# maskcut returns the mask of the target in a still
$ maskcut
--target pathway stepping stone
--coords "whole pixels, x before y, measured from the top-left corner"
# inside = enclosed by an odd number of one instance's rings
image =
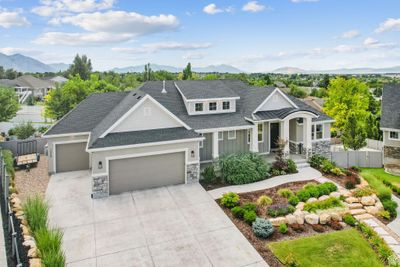
[[[362,209],[353,209],[349,211],[351,212],[350,213],[353,215],[358,215],[365,214],[366,212],[366,210]]]

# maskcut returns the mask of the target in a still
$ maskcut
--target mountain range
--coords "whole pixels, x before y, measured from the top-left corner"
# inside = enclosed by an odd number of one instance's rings
[[[375,74],[396,73],[400,73],[400,66],[393,66],[395,67],[379,68],[345,68],[329,70],[305,70],[300,68],[294,67],[284,67],[273,70],[272,73],[289,74],[337,74],[341,75],[352,74]]]
[[[220,64],[222,65],[212,65],[204,67],[192,67],[192,71],[202,73],[209,73],[213,72],[226,73],[241,73],[245,71],[243,71],[230,65]],[[150,66],[153,71],[157,71],[162,70],[170,72],[177,73],[182,71],[184,67],[177,67],[165,65],[151,64],[150,65]],[[114,71],[118,73],[135,72],[143,72],[144,68],[144,65],[138,65],[134,66],[130,66],[121,68],[115,68],[111,70]]]

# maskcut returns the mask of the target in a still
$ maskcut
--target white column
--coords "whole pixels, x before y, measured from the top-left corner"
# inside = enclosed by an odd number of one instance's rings
[[[282,124],[283,128],[282,135],[281,137],[285,140],[286,144],[284,149],[284,153],[285,155],[289,155],[290,151],[289,144],[289,120],[284,120]]]
[[[256,124],[252,127],[251,132],[251,136],[250,151],[255,153],[258,152],[259,152],[258,145],[258,124]]]
[[[212,153],[213,159],[217,159],[219,156],[219,147],[218,132],[213,132],[212,135]]]
[[[308,117],[304,118],[303,128],[303,132],[304,148],[306,152],[306,155],[307,159],[310,155],[311,157],[312,145],[312,138],[311,140],[312,135],[311,131],[312,123],[312,119],[311,117]]]

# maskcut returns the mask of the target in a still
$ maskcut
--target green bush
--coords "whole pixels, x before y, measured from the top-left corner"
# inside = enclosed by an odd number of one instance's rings
[[[355,226],[357,224],[357,220],[351,215],[350,214],[346,214],[343,218],[343,221],[347,224],[351,226]]]
[[[23,205],[23,210],[27,221],[30,228],[34,235],[37,231],[41,229],[45,229],[47,226],[48,211],[49,209],[48,204],[43,198],[38,195],[34,195],[36,196],[30,197],[28,198]]]
[[[262,156],[254,153],[244,153],[240,154],[234,154],[222,157],[219,162],[220,167],[222,175],[225,181],[230,184],[245,184],[254,182],[265,179],[271,175],[268,172],[269,168]]]
[[[287,162],[287,173],[296,173],[298,172],[296,163],[291,159],[288,159]]]
[[[299,198],[295,195],[291,196],[288,200],[288,203],[293,206],[295,206],[300,202]]]
[[[18,139],[22,139],[20,140],[26,139],[34,134],[36,130],[33,126],[31,122],[23,122],[14,127],[14,132]]]
[[[287,233],[288,229],[288,226],[287,225],[283,223],[284,224],[280,224],[279,227],[279,232],[283,234]]]
[[[14,162],[13,156],[11,151],[9,150],[3,149],[5,150],[1,150],[4,160],[5,167],[8,174],[13,178],[15,177]]]
[[[338,167],[335,167],[331,169],[330,172],[331,173],[337,176],[340,176],[344,174],[342,170]]]
[[[216,183],[217,179],[217,177],[215,173],[214,165],[210,165],[205,168],[204,169],[201,174],[202,175],[205,182],[210,183]]]
[[[317,186],[310,186],[304,190],[307,190],[310,196],[311,197],[318,198],[320,194],[320,192]]]
[[[275,204],[277,205],[272,205],[268,207],[267,212],[268,215],[272,217],[284,216],[295,211],[295,209],[292,205],[282,204]]]
[[[309,160],[309,163],[311,167],[315,168],[320,169],[321,166],[325,160],[328,160],[323,156],[318,154],[314,154]]]
[[[272,204],[273,202],[271,198],[265,195],[260,196],[257,200],[257,204],[261,206],[267,206]]]
[[[339,198],[332,197],[328,197],[330,198],[324,200],[312,202],[310,203],[305,203],[304,208],[305,211],[311,212],[315,212],[318,210],[323,210],[332,208],[336,207],[339,207],[344,206]]]
[[[300,201],[305,202],[310,198],[310,194],[307,189],[303,189],[299,190],[296,194],[296,195]]]
[[[389,211],[383,210],[379,212],[378,215],[378,216],[387,220],[390,220],[391,216]]]
[[[245,210],[241,207],[240,206],[236,206],[232,208],[231,211],[234,216],[235,217],[241,219],[243,219],[244,214]]]
[[[324,160],[321,166],[321,171],[325,173],[331,173],[331,170],[335,168],[336,167],[332,162],[328,160]]]
[[[256,220],[257,216],[256,212],[252,210],[247,210],[249,211],[245,211],[243,217],[244,220],[247,224],[252,225],[252,223]]]
[[[223,194],[222,198],[220,200],[220,204],[225,207],[230,208],[232,208],[238,205],[239,205],[240,198],[238,194],[232,192],[228,192],[228,193]]]
[[[63,233],[58,229],[53,229],[41,228],[35,232],[35,239],[43,267],[61,267],[65,266],[65,256],[63,252],[61,247],[62,243]]]
[[[263,238],[267,238],[273,234],[274,230],[274,228],[271,222],[270,221],[263,218],[256,218],[252,225],[252,229],[254,234],[258,237]]]
[[[360,197],[369,196],[375,193],[375,192],[371,187],[367,186],[368,187],[358,188],[355,190],[354,189],[353,196],[356,197]]]
[[[292,196],[294,196],[294,194],[292,190],[288,188],[281,188],[283,189],[279,189],[277,193],[280,196],[288,199]]]
[[[331,182],[324,182],[326,183],[319,184],[317,187],[319,192],[319,196],[325,195],[329,195],[332,192],[337,191],[337,186]]]
[[[389,212],[391,217],[393,218],[397,217],[397,213],[396,209],[398,206],[398,204],[394,201],[390,199],[384,199],[382,202],[382,204],[385,210]]]
[[[256,212],[257,211],[257,207],[255,203],[249,202],[245,203],[242,207],[245,211],[252,211]]]

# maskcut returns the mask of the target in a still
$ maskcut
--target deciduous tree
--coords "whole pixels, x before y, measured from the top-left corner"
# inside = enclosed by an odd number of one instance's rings
[[[0,87],[0,122],[4,122],[9,120],[15,116],[19,108],[19,106],[18,97],[13,89],[9,88]]]
[[[355,112],[351,111],[348,115],[345,124],[344,123],[343,133],[341,137],[345,149],[351,148],[349,149],[357,150],[365,146],[366,146],[366,140],[367,134],[365,128],[364,122],[358,120],[357,115]]]

